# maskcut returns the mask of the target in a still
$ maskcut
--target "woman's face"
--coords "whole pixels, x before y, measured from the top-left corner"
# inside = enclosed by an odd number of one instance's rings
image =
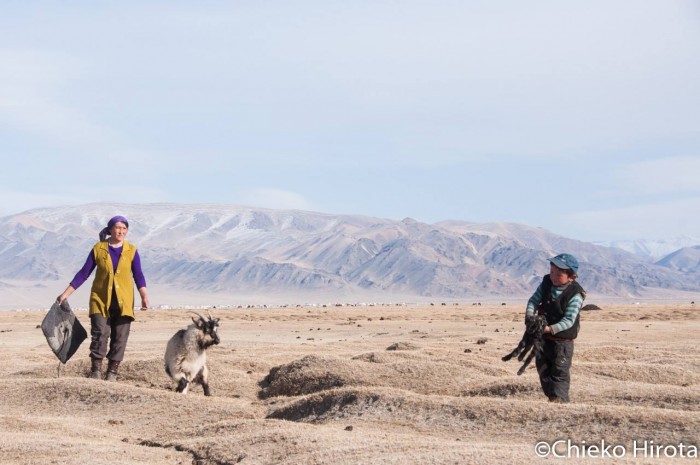
[[[112,238],[121,243],[126,237],[128,231],[128,227],[122,222],[117,222],[111,227],[110,234]]]
[[[554,264],[550,263],[550,278],[554,286],[558,287],[566,284],[573,281],[573,278],[569,277],[565,270],[558,268]]]

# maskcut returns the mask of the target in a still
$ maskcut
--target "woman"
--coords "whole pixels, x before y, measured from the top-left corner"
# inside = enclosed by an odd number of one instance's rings
[[[125,240],[129,225],[127,219],[121,215],[109,219],[108,226],[99,233],[100,241],[91,250],[83,267],[75,276],[66,289],[57,299],[59,304],[65,300],[88,279],[93,270],[97,268],[90,295],[89,312],[91,323],[91,342],[90,347],[91,369],[90,378],[97,379],[101,377],[102,362],[106,355],[109,361],[105,380],[116,381],[119,365],[123,359],[131,323],[134,319],[134,287],[132,283],[132,276],[141,297],[141,311],[146,310],[150,305],[145,281],[137,248]],[[108,339],[110,340],[108,354],[107,349]]]

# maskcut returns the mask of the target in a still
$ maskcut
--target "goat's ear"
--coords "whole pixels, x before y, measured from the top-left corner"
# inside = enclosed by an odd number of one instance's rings
[[[196,326],[197,328],[201,328],[202,324],[201,323],[201,319],[197,317],[191,317],[193,322]]]

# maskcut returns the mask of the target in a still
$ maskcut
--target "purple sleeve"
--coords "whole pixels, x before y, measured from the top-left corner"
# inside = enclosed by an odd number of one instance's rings
[[[78,272],[70,283],[70,284],[74,289],[78,289],[89,277],[96,266],[94,255],[92,249],[89,254],[83,267]]]
[[[141,262],[139,254],[137,249],[134,258],[132,262],[132,272],[137,289],[141,289],[142,287],[146,287],[146,282],[141,266]]]

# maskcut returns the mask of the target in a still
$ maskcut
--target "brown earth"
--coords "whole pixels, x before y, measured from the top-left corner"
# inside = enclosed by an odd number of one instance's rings
[[[499,359],[515,347],[523,331],[523,307],[452,305],[442,306],[396,306],[305,308],[212,309],[221,320],[221,343],[209,351],[210,379],[213,397],[205,398],[197,385],[186,395],[176,394],[161,361],[168,338],[191,321],[183,310],[153,310],[137,314],[118,383],[86,379],[89,365],[87,340],[58,375],[58,363],[39,328],[44,312],[0,312],[0,464],[340,464],[520,464],[540,462],[534,447],[540,441],[571,440],[573,445],[619,445],[625,456],[603,459],[572,450],[560,463],[679,463],[680,457],[668,457],[671,452],[691,454],[700,433],[700,357],[697,350],[700,310],[694,305],[601,305],[602,310],[583,312],[581,335],[577,341],[572,372],[572,404],[549,404],[540,392],[534,363],[519,377],[517,359],[504,363]],[[633,451],[633,442],[675,447],[643,458],[643,450]],[[87,313],[77,312],[79,319],[88,327]],[[698,461],[691,457],[680,463]]]

